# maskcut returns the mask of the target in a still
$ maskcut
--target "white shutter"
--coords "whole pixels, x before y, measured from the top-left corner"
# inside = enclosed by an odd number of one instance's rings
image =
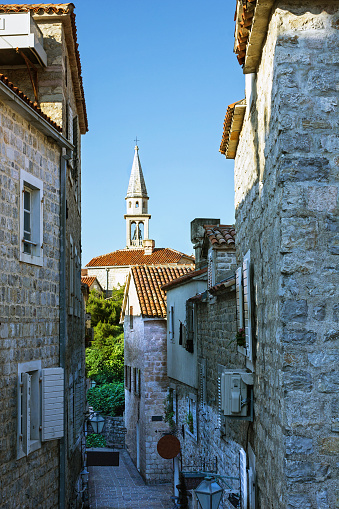
[[[206,394],[206,359],[201,359],[200,366],[200,406],[202,411],[204,411],[207,397]]]
[[[248,509],[248,490],[247,471],[246,454],[245,452],[242,448],[240,451],[240,478],[241,500],[241,509]]]
[[[237,314],[237,323],[238,329],[243,327],[244,326],[243,321],[243,298],[242,277],[242,269],[240,266],[236,271],[236,292]]]
[[[255,509],[255,474],[252,469],[253,468],[249,467],[248,472],[248,503],[249,509]]]
[[[22,426],[21,430],[22,438],[22,447],[24,454],[28,455],[30,451],[30,413],[31,381],[31,376],[27,373],[21,373],[22,389],[22,401],[21,405],[22,421]]]
[[[64,372],[63,368],[59,367],[57,368],[48,368],[42,370],[42,441],[58,439],[64,436]]]
[[[246,354],[248,358],[252,361],[252,303],[251,288],[250,265],[250,251],[248,251],[245,256],[243,262],[243,279],[244,301],[244,319],[246,342]]]

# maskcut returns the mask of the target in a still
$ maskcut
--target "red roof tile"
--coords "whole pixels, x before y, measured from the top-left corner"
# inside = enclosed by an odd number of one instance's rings
[[[43,118],[53,126],[58,132],[62,132],[62,128],[55,123],[52,119],[42,112],[42,110],[34,103],[17,87],[10,81],[7,77],[0,73],[0,81],[6,85],[9,88],[34,110]]]
[[[75,95],[77,103],[81,103],[83,115],[83,125],[81,125],[81,117],[79,119],[82,135],[88,130],[88,122],[84,92],[80,58],[77,40],[77,32],[75,20],[75,15],[73,11],[75,7],[73,3],[65,3],[63,4],[0,4],[0,13],[11,13],[32,11],[36,15],[41,15],[45,14],[54,15],[69,15],[71,23],[71,29],[77,69],[78,85],[73,82]]]
[[[81,276],[81,282],[85,284],[90,288],[90,287],[94,282],[96,280],[96,276]]]
[[[235,285],[235,279],[236,278],[232,277],[228,279],[219,283],[214,286],[209,288],[208,291],[210,293],[213,295],[224,292],[227,289]]]
[[[162,288],[166,291],[169,289],[181,284],[195,277],[203,274],[207,272],[207,267],[204,267],[204,268],[197,270],[192,271],[184,275],[165,284]]]
[[[155,248],[152,254],[146,255],[145,254],[143,249],[130,249],[118,250],[111,253],[99,256],[92,259],[85,267],[116,266],[150,265],[183,264],[194,264],[194,257],[185,254],[169,248]]]
[[[206,235],[212,245],[235,248],[235,239],[236,233],[233,225],[206,225],[204,226],[206,233]]]
[[[159,317],[164,318],[167,316],[166,303],[166,295],[162,288],[165,284],[186,274],[191,271],[191,267],[185,266],[165,267],[142,265],[132,266],[132,274],[135,284],[142,314],[145,317]]]
[[[235,156],[236,150],[243,121],[246,106],[244,98],[243,100],[234,103],[229,105],[227,109],[223,126],[223,134],[219,151],[223,154],[225,154],[227,158],[234,158]],[[234,114],[237,109],[237,115]],[[236,123],[233,122],[236,117]]]

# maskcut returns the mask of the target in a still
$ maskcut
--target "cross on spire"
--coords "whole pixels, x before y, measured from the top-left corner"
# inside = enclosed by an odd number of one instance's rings
[[[138,141],[137,135],[135,140],[134,140],[137,146],[138,142],[139,140],[140,142],[140,138]]]

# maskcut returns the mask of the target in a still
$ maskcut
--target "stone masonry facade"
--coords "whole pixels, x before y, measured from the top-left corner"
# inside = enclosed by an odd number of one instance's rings
[[[1,246],[1,298],[0,309],[1,365],[0,385],[3,404],[1,433],[0,468],[0,508],[23,507],[56,507],[58,503],[59,448],[57,441],[45,442],[40,449],[21,459],[16,461],[17,449],[16,439],[17,419],[17,364],[35,359],[42,359],[42,368],[59,365],[59,246],[60,224],[59,218],[60,198],[59,164],[60,150],[57,146],[10,109],[0,102],[1,164],[1,228],[0,232]],[[44,213],[45,219],[43,236],[45,265],[41,267],[19,262],[20,176],[20,169],[24,169],[42,180],[44,184]]]
[[[125,341],[125,365],[131,368],[131,382],[126,391],[125,419],[127,431],[126,436],[126,447],[133,461],[138,467],[141,474],[148,484],[171,481],[172,475],[172,462],[161,458],[157,451],[157,444],[163,433],[168,432],[168,425],[163,421],[164,411],[164,404],[167,393],[168,382],[166,364],[166,320],[160,319],[144,319],[140,317],[134,317],[134,330],[131,334],[128,328],[129,317],[126,316],[124,329]],[[133,375],[133,368],[140,369],[140,392],[136,390],[136,381]],[[154,417],[162,419],[157,421]]]
[[[258,496],[258,506],[266,509],[314,509],[339,507],[337,479],[337,461],[339,449],[338,420],[338,315],[338,231],[338,117],[336,108],[339,100],[338,78],[339,10],[337,2],[299,2],[291,0],[274,4],[258,69],[254,80],[252,105],[248,103],[235,161],[235,188],[237,256],[239,263],[250,248],[255,292],[255,348],[254,373],[255,414],[254,427]]]
[[[1,166],[1,224],[0,235],[2,254],[0,262],[1,270],[0,385],[5,411],[2,418],[8,425],[2,427],[1,450],[0,507],[12,508],[17,507],[76,507],[78,502],[79,475],[83,464],[81,441],[85,399],[84,338],[84,321],[80,281],[81,259],[81,151],[80,134],[84,134],[87,128],[85,106],[76,96],[75,87],[82,89],[81,75],[74,71],[77,48],[71,18],[72,4],[60,6],[63,13],[56,20],[53,13],[45,11],[43,6],[33,16],[43,35],[48,62],[46,68],[39,68],[38,94],[40,109],[62,128],[61,143],[55,143],[44,128],[40,131],[18,113],[0,102]],[[61,441],[53,440],[40,443],[42,447],[17,460],[17,387],[18,367],[19,363],[41,360],[41,367],[64,367],[65,435]],[[41,180],[44,188],[43,217],[43,266],[20,262],[20,195],[19,182],[21,169]],[[20,66],[1,67],[1,72],[33,101],[35,100],[26,67]],[[61,286],[63,255],[64,259],[65,288]],[[21,10],[21,6],[15,5],[13,11]],[[21,11],[27,11],[27,6],[23,5]],[[73,144],[76,150],[69,150]]]

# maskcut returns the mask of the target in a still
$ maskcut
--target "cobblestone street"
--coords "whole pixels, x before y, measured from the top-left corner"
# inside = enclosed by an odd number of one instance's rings
[[[172,484],[166,484],[147,486],[124,449],[120,453],[120,467],[89,467],[89,495],[90,509],[170,509],[173,505],[169,497],[173,494],[173,489]]]

